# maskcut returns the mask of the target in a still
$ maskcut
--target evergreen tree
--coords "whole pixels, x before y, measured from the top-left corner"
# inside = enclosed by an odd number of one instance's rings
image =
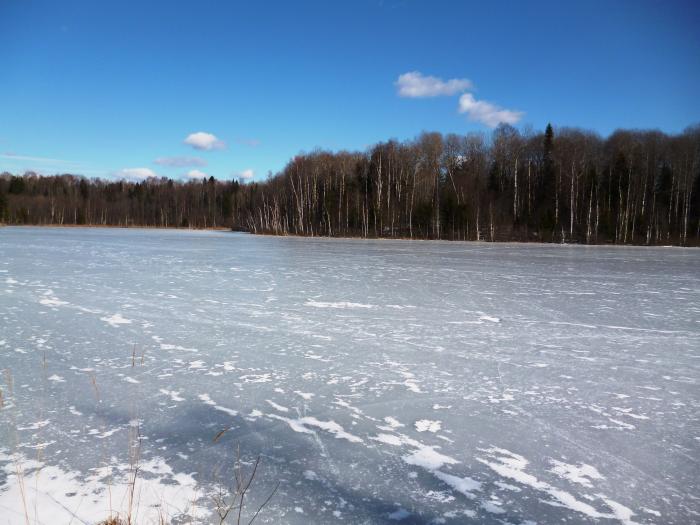
[[[541,171],[537,187],[536,196],[536,206],[539,211],[537,215],[538,219],[535,226],[546,230],[552,230],[555,226],[555,219],[554,215],[556,184],[555,170],[553,157],[554,145],[554,134],[551,124],[548,123],[545,132],[542,145],[542,158]]]

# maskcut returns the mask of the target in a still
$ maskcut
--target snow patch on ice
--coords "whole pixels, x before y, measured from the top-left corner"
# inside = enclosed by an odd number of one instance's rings
[[[17,430],[37,430],[42,428],[46,426],[50,423],[50,420],[46,419],[48,420],[44,420],[38,421],[30,425],[23,427],[17,427]]]
[[[451,457],[437,452],[435,449],[440,447],[432,446],[427,446],[423,445],[412,453],[407,455],[403,456],[403,460],[408,464],[418,466],[430,471],[435,471],[447,464],[455,464],[459,462]]]
[[[160,343],[160,348],[163,350],[176,350],[189,352],[194,353],[198,353],[198,350],[195,348],[189,348],[178,345],[162,343]]]
[[[118,507],[119,503],[128,501],[131,477],[128,465],[94,468],[86,478],[78,471],[65,470],[61,467],[26,459],[20,456],[9,456],[0,452],[0,461],[5,463],[1,469],[6,477],[5,483],[0,490],[0,507],[3,513],[3,519],[11,523],[24,523],[26,514],[25,509],[30,509],[30,515],[39,523],[97,523],[109,517],[110,510],[117,512],[126,512],[126,508]],[[163,513],[172,518],[205,518],[210,514],[205,506],[191,504],[203,495],[192,475],[183,473],[175,473],[163,458],[156,457],[141,463],[139,471],[146,472],[147,476],[139,475],[136,482],[132,519],[138,523],[159,523]],[[16,465],[21,465],[22,477],[17,476]],[[115,508],[110,509],[108,501],[113,501]]]
[[[54,295],[52,290],[47,290],[49,291],[44,292],[44,296],[39,301],[39,303],[45,306],[54,307],[61,306],[69,304],[68,302],[60,300]]]
[[[370,439],[394,446],[400,446],[404,443],[402,439],[394,435],[390,434],[381,433],[376,436],[370,438]]]
[[[217,404],[218,403],[214,402],[208,394],[204,393],[205,394],[199,394],[198,397],[202,402],[212,407],[217,410],[225,413],[232,416],[237,416],[238,412],[232,409],[227,408]]]
[[[282,412],[289,412],[289,408],[285,407],[274,402],[270,400],[266,400],[267,403],[275,409]]]
[[[609,499],[603,496],[602,498],[612,511],[612,516],[609,517],[619,520],[625,525],[639,525],[638,522],[633,521],[632,517],[635,513],[627,507],[613,500]]]
[[[428,431],[429,432],[434,433],[438,432],[441,428],[441,421],[435,421],[426,419],[422,419],[417,421],[414,423],[415,427],[418,432],[424,432]]]
[[[482,484],[470,477],[458,477],[438,470],[433,473],[436,477],[454,489],[470,499],[474,499],[476,497],[473,492],[481,490]]]
[[[125,318],[120,314],[118,313],[108,317],[101,317],[100,319],[108,324],[113,327],[118,327],[123,324],[130,324],[133,322],[130,320]]]
[[[402,427],[406,426],[405,425],[401,423],[395,418],[391,416],[388,416],[383,418],[384,420],[390,428],[395,429]]]
[[[376,307],[374,305],[358,303],[348,302],[324,302],[312,300],[308,300],[304,305],[309,307],[322,308],[347,309],[371,309]]]
[[[332,434],[338,439],[344,439],[353,443],[363,443],[363,439],[344,430],[343,427],[334,421],[321,421],[314,417],[308,416],[295,419],[288,418],[273,414],[267,414],[269,418],[280,420],[285,422],[296,432],[314,434],[314,430],[307,428],[307,426],[316,427],[326,431]]]
[[[530,462],[521,455],[500,448],[492,447],[488,449],[479,449],[489,455],[489,459],[481,458],[475,458],[501,476],[510,479],[539,491],[543,492],[551,498],[549,503],[556,506],[560,506],[596,519],[600,518],[617,519],[621,521],[626,525],[633,525],[631,518],[633,514],[631,510],[616,502],[601,496],[609,507],[614,510],[612,514],[601,512],[591,505],[579,500],[570,493],[555,487],[548,483],[540,480],[524,470]]]
[[[311,481],[315,481],[319,479],[318,475],[313,471],[311,470],[305,470],[303,473],[304,478]]]
[[[483,501],[480,506],[484,511],[494,514],[502,514],[506,511],[499,505],[495,502],[491,501]]]
[[[550,471],[555,474],[574,483],[580,484],[591,489],[592,485],[591,480],[599,480],[604,478],[595,467],[582,463],[578,465],[569,464],[556,460],[551,460],[553,467]]]
[[[388,517],[390,520],[397,521],[401,521],[411,516],[410,512],[403,508],[400,508],[395,511],[389,514]]]
[[[415,393],[423,393],[416,381],[414,373],[404,371],[400,371],[399,373],[406,379],[402,383],[411,391]]]
[[[311,400],[314,396],[316,394],[298,391],[294,391],[294,393],[298,395],[304,399],[305,400]]]
[[[173,402],[174,402],[185,401],[183,400],[185,399],[180,396],[180,392],[172,390],[163,389],[159,389],[160,393],[161,393],[170,397]]]

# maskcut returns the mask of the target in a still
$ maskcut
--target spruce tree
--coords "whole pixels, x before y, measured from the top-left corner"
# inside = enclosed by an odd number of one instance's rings
[[[550,230],[554,228],[555,224],[554,216],[556,183],[553,157],[554,143],[554,136],[552,126],[548,123],[545,132],[543,143],[541,171],[539,181],[537,195],[537,206],[539,209],[539,223],[535,226],[546,230]]]

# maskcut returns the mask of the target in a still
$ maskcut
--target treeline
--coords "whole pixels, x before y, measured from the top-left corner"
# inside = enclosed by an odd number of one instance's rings
[[[207,228],[230,227],[241,223],[240,218],[245,216],[239,203],[245,193],[245,186],[235,181],[219,181],[212,178],[199,181],[182,182],[165,178],[151,178],[141,181],[91,179],[69,174],[42,176],[30,172],[20,176],[13,176],[7,173],[0,174],[0,220],[8,224],[43,225],[69,225]]]
[[[68,175],[44,177],[29,173],[22,176],[0,175],[0,217],[9,224],[67,224],[209,228],[222,227],[285,235],[389,237],[502,241],[511,240],[559,242],[700,245],[700,127],[693,127],[676,136],[654,131],[618,131],[605,139],[591,132],[568,128],[537,133],[502,125],[488,137],[478,133],[464,136],[424,133],[413,141],[380,143],[364,152],[316,152],[295,156],[280,173],[263,182],[244,183],[211,179],[183,182],[162,178],[137,182],[100,180]]]

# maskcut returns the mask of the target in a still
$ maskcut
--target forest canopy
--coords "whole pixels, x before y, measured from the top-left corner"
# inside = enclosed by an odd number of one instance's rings
[[[424,133],[412,140],[380,142],[363,152],[316,151],[297,155],[281,171],[262,182],[243,182],[210,178],[184,182],[163,177],[136,181],[99,179],[70,174],[44,176],[32,173],[0,175],[0,221],[8,224],[226,228],[281,235],[378,237],[463,240],[700,245],[700,126],[691,127],[676,136],[657,131],[619,130],[605,139],[590,131],[571,128],[553,129],[549,124],[544,132],[522,131],[504,124],[489,135]]]

